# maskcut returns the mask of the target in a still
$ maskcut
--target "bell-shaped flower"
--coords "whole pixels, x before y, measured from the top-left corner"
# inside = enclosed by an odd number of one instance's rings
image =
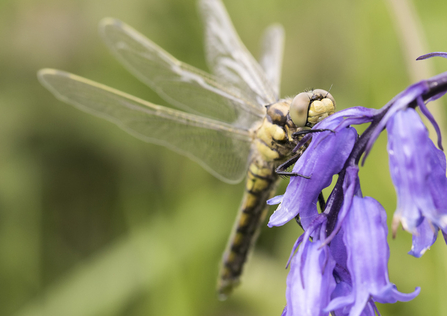
[[[411,108],[396,112],[387,123],[388,137],[388,150],[390,162],[390,170],[392,179],[397,192],[397,208],[393,220],[393,233],[397,228],[399,223],[402,223],[403,229],[417,235],[417,228],[425,218],[433,225],[447,232],[447,184],[445,164],[445,157],[441,151],[436,148],[428,136],[428,132],[415,110]]]
[[[336,265],[333,273],[337,285],[331,296],[331,300],[334,300],[339,297],[349,297],[352,293],[352,279],[347,265],[348,253],[344,240],[344,233],[342,225],[352,206],[354,196],[362,197],[359,181],[358,172],[358,167],[347,167],[343,183],[344,201],[339,214],[338,215],[337,223],[332,234],[325,239],[325,244],[330,243],[329,247],[332,255],[336,261]],[[377,309],[373,300],[369,299],[360,316],[374,316]],[[344,305],[340,304],[338,308],[330,312],[335,316],[345,316],[349,315],[351,308],[353,304]]]
[[[394,303],[397,301],[407,301],[412,299],[419,294],[419,287],[412,294],[405,294],[398,292],[394,284],[389,281],[387,265],[389,257],[389,248],[386,240],[387,234],[386,217],[386,213],[382,206],[375,200],[369,197],[362,198],[354,195],[351,207],[343,223],[343,241],[346,247],[347,253],[347,265],[352,281],[352,292],[346,296],[334,298],[326,309],[326,311],[337,310],[347,306],[350,308],[349,316],[357,316],[362,315],[370,299],[382,303]]]
[[[324,246],[321,241],[317,240],[311,242],[306,237],[299,248],[298,253],[291,259],[290,266],[290,271],[287,278],[287,287],[286,291],[287,305],[283,314],[289,316],[327,316],[327,312],[323,312],[330,300],[332,291],[335,289],[336,284],[332,272],[335,266],[335,262],[330,253],[328,246]]]

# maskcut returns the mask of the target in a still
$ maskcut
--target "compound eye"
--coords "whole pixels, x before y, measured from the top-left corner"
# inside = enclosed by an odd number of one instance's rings
[[[297,95],[292,101],[289,112],[290,117],[295,125],[298,127],[302,127],[306,126],[309,106],[311,101],[312,93],[302,92]]]
[[[327,91],[322,89],[316,89],[312,91],[314,98],[318,100],[323,100],[321,99],[327,98],[331,100],[335,108],[336,105],[335,100],[331,94]]]

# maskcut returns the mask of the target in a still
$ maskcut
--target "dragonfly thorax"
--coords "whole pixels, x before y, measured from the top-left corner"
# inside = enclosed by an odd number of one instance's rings
[[[277,165],[289,157],[293,149],[297,144],[296,140],[292,137],[293,133],[303,129],[304,128],[299,128],[294,124],[289,115],[290,105],[293,99],[287,98],[268,106],[266,115],[262,123],[256,131],[255,134],[254,144],[258,155],[264,162],[270,164],[272,168],[276,168]]]
[[[272,162],[275,165],[282,162],[290,157],[292,151],[300,140],[300,138],[293,137],[293,133],[311,128],[317,123],[335,112],[335,101],[331,95],[325,90],[317,89],[311,91],[300,93],[294,98],[288,98],[267,106],[267,114],[262,123],[255,133],[255,143],[257,151],[264,161]]]

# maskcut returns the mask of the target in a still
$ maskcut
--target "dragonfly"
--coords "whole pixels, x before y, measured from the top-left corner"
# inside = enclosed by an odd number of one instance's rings
[[[38,72],[38,80],[58,99],[115,124],[132,135],[144,141],[165,146],[192,159],[217,178],[228,183],[238,183],[245,177],[245,191],[238,215],[223,256],[218,283],[218,294],[221,299],[225,299],[239,283],[244,264],[255,242],[268,210],[266,201],[274,196],[279,178],[275,170],[286,161],[296,161],[303,152],[306,146],[295,152],[294,148],[302,138],[302,134],[309,130],[317,123],[335,111],[335,100],[329,92],[318,89],[300,93],[293,98],[279,99],[279,90],[284,39],[284,31],[280,25],[273,25],[267,28],[262,39],[263,52],[259,62],[251,55],[238,36],[222,2],[218,0],[199,0],[199,6],[205,27],[205,51],[211,74],[181,62],[134,29],[117,19],[105,18],[100,23],[100,35],[114,55],[129,71],[155,91],[178,110],[154,104],[96,82],[60,70],[43,69]]]

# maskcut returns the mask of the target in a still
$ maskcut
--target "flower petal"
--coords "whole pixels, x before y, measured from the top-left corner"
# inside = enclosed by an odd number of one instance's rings
[[[343,184],[343,203],[340,211],[337,218],[337,223],[334,229],[330,235],[324,240],[325,244],[329,243],[339,231],[347,214],[352,206],[352,202],[354,195],[361,196],[361,192],[358,175],[359,170],[357,166],[351,166],[347,167]]]
[[[347,267],[347,252],[346,247],[343,241],[343,230],[341,229],[335,237],[334,237],[329,246],[333,257],[336,262],[338,267],[344,271],[339,272],[342,274],[344,280],[350,284],[351,284],[351,280]]]
[[[404,228],[413,233],[425,217],[443,230],[447,229],[447,216],[446,211],[447,204],[445,194],[447,186],[447,181],[439,153],[428,136],[428,132],[414,109],[410,108],[399,112],[388,122],[387,128],[388,132],[388,150],[390,162],[390,170],[392,179],[397,192],[398,201],[393,223],[393,231],[397,230],[397,226],[400,221]],[[434,195],[436,195],[439,206],[435,205]]]
[[[445,228],[447,225],[447,198],[446,194],[447,190],[446,163],[446,158],[444,153],[440,150],[430,141],[428,144],[428,148],[430,156],[430,165],[431,169],[427,183],[435,208],[432,213],[425,209],[424,216],[431,219],[435,218],[435,224],[447,233],[447,229]]]
[[[413,298],[420,292],[417,288],[415,292],[408,294],[403,294],[397,291],[394,285],[389,281],[387,265],[389,257],[389,248],[387,242],[386,212],[380,204],[372,198],[368,197],[362,198],[354,195],[353,203],[348,215],[343,224],[344,234],[343,239],[347,249],[348,255],[347,265],[352,278],[352,282],[354,303],[351,309],[350,316],[358,316],[363,312],[364,308],[371,296],[377,301],[382,302],[394,302],[397,300],[407,301]]]
[[[272,215],[268,224],[269,227],[280,226],[294,218],[299,214],[304,230],[308,227],[312,221],[318,214],[316,203],[321,190],[330,185],[333,175],[339,173],[350,153],[357,138],[357,133],[355,129],[351,127],[349,128],[343,128],[334,133],[328,132],[323,132],[314,136],[310,145],[294,166],[293,171],[302,174],[312,176],[309,180],[301,177],[292,177],[284,195],[281,205]]]
[[[413,236],[412,246],[411,251],[407,253],[417,258],[421,257],[434,243],[436,240],[439,229],[430,224],[428,220],[424,219],[422,223],[417,227],[416,232]]]
[[[331,256],[327,246],[322,246],[322,241],[318,241],[311,242],[308,240],[303,242],[297,254],[292,260],[289,274],[287,278],[287,288],[286,292],[287,302],[287,316],[316,315],[327,316],[327,313],[323,311],[324,307],[329,303],[331,293],[335,288],[335,281],[332,272],[336,263]]]
[[[355,125],[367,123],[371,122],[374,116],[379,113],[380,110],[361,107],[354,107],[346,109],[337,112],[322,121],[313,127],[313,129],[333,129],[342,121],[342,127],[346,127],[349,125]],[[345,123],[346,120],[351,120],[347,123]],[[342,118],[342,120],[339,119]]]
[[[325,309],[326,312],[331,312],[335,316],[345,316],[349,315],[352,306],[354,302],[354,295],[351,295],[352,291],[352,282],[350,274],[347,267],[347,250],[343,240],[343,229],[340,229],[338,233],[332,241],[329,246],[333,257],[336,262],[336,265],[333,272],[336,283],[336,287],[331,296],[331,302]],[[367,304],[360,315],[363,316],[375,316],[376,307],[373,300],[369,299]]]
[[[269,205],[276,205],[281,203],[283,199],[283,195],[280,195],[276,196],[266,201],[268,202],[265,202]]]

